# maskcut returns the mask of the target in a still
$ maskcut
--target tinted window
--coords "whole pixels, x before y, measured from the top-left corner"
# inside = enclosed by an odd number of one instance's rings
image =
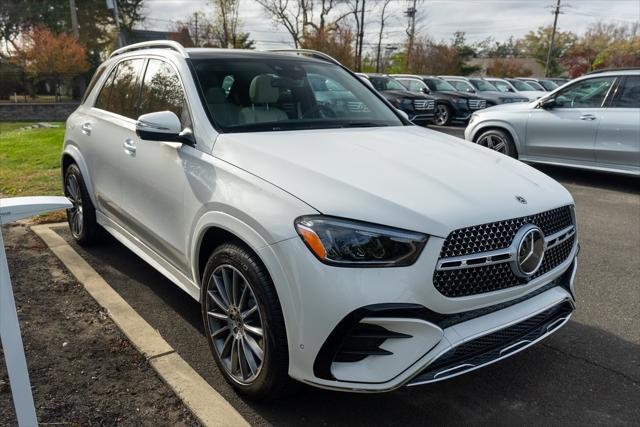
[[[474,90],[471,86],[471,85],[463,81],[449,80],[448,82],[455,87],[458,91],[465,92],[473,92]]]
[[[438,91],[450,91],[455,92],[456,90],[452,85],[445,81],[440,79],[426,79],[426,83],[429,87],[431,90]]]
[[[640,76],[627,76],[624,86],[619,89],[618,94],[611,107],[624,108],[640,108]]]
[[[104,110],[108,110],[108,105],[114,77],[117,71],[117,66],[112,71],[109,76],[106,80],[98,96],[94,105],[96,107]]]
[[[139,115],[155,112],[164,111],[170,111],[176,114],[180,119],[184,128],[190,126],[189,114],[180,80],[178,75],[170,65],[163,61],[150,59],[147,67],[142,85],[139,107]]]
[[[394,90],[398,90],[403,91],[407,89],[394,79],[387,77],[370,77],[370,80],[376,90],[381,91]]]
[[[601,107],[606,96],[611,86],[615,80],[615,77],[601,77],[581,81],[573,84],[560,91],[556,96],[556,102],[563,108],[597,108]]]
[[[145,59],[133,59],[121,62],[118,66],[112,85],[113,85],[109,101],[108,110],[117,114],[134,119],[136,118],[136,100],[139,90],[139,79]]]
[[[103,65],[97,69],[84,93],[81,103],[84,103],[86,99],[93,89],[97,82],[104,72],[107,66]]]
[[[193,62],[206,107],[216,127],[226,132],[246,132],[355,127],[398,126],[403,124],[393,110],[367,88],[363,82],[340,67],[330,63],[296,58],[234,58],[194,59]],[[402,85],[392,80],[392,84],[403,90]]]

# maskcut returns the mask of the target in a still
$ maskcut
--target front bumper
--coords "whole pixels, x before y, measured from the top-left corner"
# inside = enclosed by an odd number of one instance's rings
[[[466,343],[521,323],[555,307],[573,307],[573,283],[578,248],[576,243],[568,259],[554,269],[524,285],[493,292],[465,297],[448,298],[438,292],[429,278],[433,273],[444,240],[432,236],[416,264],[401,268],[344,268],[327,266],[318,262],[297,237],[271,246],[285,271],[295,302],[283,305],[290,351],[290,376],[317,387],[339,390],[365,392],[383,392],[403,386],[442,380],[494,362],[522,350],[554,332],[568,320],[571,310],[552,320],[554,324],[536,325],[540,331],[526,330],[527,336],[516,336],[517,342],[505,341],[500,348],[483,348],[483,359],[471,359],[472,353],[465,362],[453,357],[454,366],[444,365],[442,357]],[[367,326],[361,332],[375,335],[380,339],[376,345],[381,352],[361,358],[343,354],[336,358],[345,336],[354,331],[354,325]],[[430,370],[437,362],[441,369],[436,372]]]

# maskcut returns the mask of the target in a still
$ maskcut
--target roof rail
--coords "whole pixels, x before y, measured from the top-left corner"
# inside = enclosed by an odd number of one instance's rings
[[[607,72],[626,71],[640,71],[640,67],[624,67],[620,68],[607,68],[595,70],[590,72],[586,73],[586,75],[590,75],[595,74]]]
[[[265,51],[271,52],[282,53],[290,53],[300,55],[306,55],[315,58],[324,60],[339,65],[343,65],[334,58],[322,52],[314,50],[306,49],[269,49]]]
[[[114,51],[109,57],[112,58],[118,55],[129,52],[138,50],[160,48],[170,49],[175,51],[179,53],[184,57],[188,57],[188,54],[184,48],[181,44],[175,41],[169,40],[160,40],[158,41],[150,41],[133,44],[120,48]]]

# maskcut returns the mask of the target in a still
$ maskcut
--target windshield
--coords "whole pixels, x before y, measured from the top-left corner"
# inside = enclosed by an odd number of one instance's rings
[[[552,91],[559,87],[559,85],[558,85],[552,81],[548,80],[540,80],[539,83],[542,87],[543,86],[546,91]]]
[[[534,88],[534,90],[543,91],[545,91],[545,89],[542,85],[537,82],[531,81],[526,81],[526,83],[530,86]]]
[[[491,81],[491,83],[501,92],[509,92],[511,88],[509,84],[506,82],[498,80]]]
[[[456,88],[458,91],[463,92],[473,92],[475,91],[471,85],[465,81],[455,80],[448,80],[446,81]]]
[[[436,91],[450,91],[455,92],[456,90],[451,84],[443,80],[439,79],[426,79],[425,81],[431,90]]]
[[[482,92],[491,91],[498,91],[498,89],[490,83],[486,81],[478,79],[470,79],[471,83],[477,90]]]
[[[535,89],[527,83],[524,82],[519,80],[510,80],[510,83],[519,91],[534,91],[537,89]]]
[[[395,90],[406,91],[407,89],[400,83],[394,79],[387,77],[369,77],[370,80],[375,89],[379,91],[384,91]]]
[[[215,126],[225,132],[249,132],[350,127],[402,126],[402,122],[390,108],[358,79],[337,65],[291,57],[274,59],[252,58],[234,58],[192,59],[203,99]]]

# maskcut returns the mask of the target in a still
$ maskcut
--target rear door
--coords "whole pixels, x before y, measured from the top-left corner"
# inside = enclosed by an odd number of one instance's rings
[[[594,162],[596,133],[599,123],[603,120],[605,110],[604,106],[608,95],[616,80],[614,76],[606,76],[582,80],[568,86],[556,94],[555,99],[558,105],[549,109],[537,108],[532,110],[527,124],[526,137],[526,146],[527,154],[531,156],[570,160],[578,162]]]
[[[186,245],[188,233],[185,229],[183,196],[186,183],[185,166],[189,157],[185,152],[197,150],[193,147],[173,142],[152,141],[136,139],[134,153],[122,154],[125,167],[123,171],[123,200],[128,230],[167,261],[190,278],[191,274],[186,255]],[[161,59],[149,58],[143,78],[137,116],[153,112],[172,111],[179,117],[183,128],[192,128],[190,113],[179,74],[171,64]]]
[[[86,136],[90,153],[88,157],[88,165],[93,184],[99,212],[122,224],[122,181],[123,171],[125,167],[123,156],[123,141],[136,140],[134,115],[136,101],[139,90],[139,82],[144,60],[140,58],[122,60],[111,72],[100,92],[90,113],[91,118],[81,125]]]
[[[604,166],[608,165],[623,166],[640,169],[640,75],[630,75],[624,77],[617,89],[610,105],[603,114],[602,120],[598,129],[595,148],[596,161]]]

